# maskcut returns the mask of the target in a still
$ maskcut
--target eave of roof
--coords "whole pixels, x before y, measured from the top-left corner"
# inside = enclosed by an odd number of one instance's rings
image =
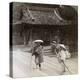
[[[29,24],[40,24],[45,25],[43,24],[48,25],[67,25],[71,24],[71,21],[67,21],[61,18],[60,16],[54,8],[54,10],[49,12],[47,11],[48,12],[43,11],[39,11],[38,9],[38,11],[34,10],[28,10],[30,9],[26,10],[23,11],[25,11],[21,20],[14,22],[12,23],[15,24],[20,24],[24,23]]]

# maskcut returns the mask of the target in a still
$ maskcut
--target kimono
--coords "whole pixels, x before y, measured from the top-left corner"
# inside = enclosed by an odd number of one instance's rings
[[[58,53],[58,57],[61,58],[59,59],[65,61],[66,59],[66,55],[64,50],[62,50]]]
[[[62,48],[59,43],[56,47],[56,51],[58,59],[59,62],[67,60],[66,59],[66,49]]]
[[[40,45],[41,46],[34,47],[34,50],[32,54],[33,55],[35,56],[35,62],[37,65],[43,62],[43,55],[42,50],[42,46]]]

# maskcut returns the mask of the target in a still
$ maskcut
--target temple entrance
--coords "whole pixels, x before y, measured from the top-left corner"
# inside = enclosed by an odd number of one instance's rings
[[[43,31],[42,35],[43,33],[42,38],[44,42],[44,44],[42,44],[46,46],[50,44],[50,33],[49,29],[43,29]]]
[[[50,44],[50,30],[45,28],[46,29],[42,28],[34,28],[33,31],[32,38],[33,40],[40,39],[44,41],[44,44],[42,44],[46,46]]]
[[[60,31],[54,28],[55,29],[51,28],[46,28],[48,27],[44,28],[46,27],[43,28],[43,26],[41,27],[34,27],[32,31],[32,41],[39,39],[43,40],[44,41],[43,45],[46,46],[50,45],[50,43],[54,40],[58,42],[60,42],[60,38],[59,34],[60,36]]]

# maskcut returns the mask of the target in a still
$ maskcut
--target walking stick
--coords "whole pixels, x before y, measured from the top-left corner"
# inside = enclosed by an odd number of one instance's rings
[[[31,54],[30,57],[31,55],[30,62],[30,70],[32,70],[32,52]]]
[[[63,63],[64,65],[70,74],[72,74],[72,73],[69,69],[63,61]]]
[[[63,60],[62,62],[63,64],[70,74],[72,74],[72,73],[69,69],[64,62]],[[58,60],[60,58],[57,56],[58,54],[56,51],[55,49],[55,52]]]
[[[31,53],[30,58],[30,70],[32,70],[32,43],[31,45],[31,51],[30,55]]]

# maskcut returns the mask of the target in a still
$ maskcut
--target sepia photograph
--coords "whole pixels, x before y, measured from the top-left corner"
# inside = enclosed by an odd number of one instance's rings
[[[11,2],[9,8],[10,6],[10,33],[9,31],[10,37],[10,77],[17,78],[35,77],[50,76],[54,76],[69,75],[73,75],[78,74],[78,6],[70,5],[45,4],[37,3]]]

